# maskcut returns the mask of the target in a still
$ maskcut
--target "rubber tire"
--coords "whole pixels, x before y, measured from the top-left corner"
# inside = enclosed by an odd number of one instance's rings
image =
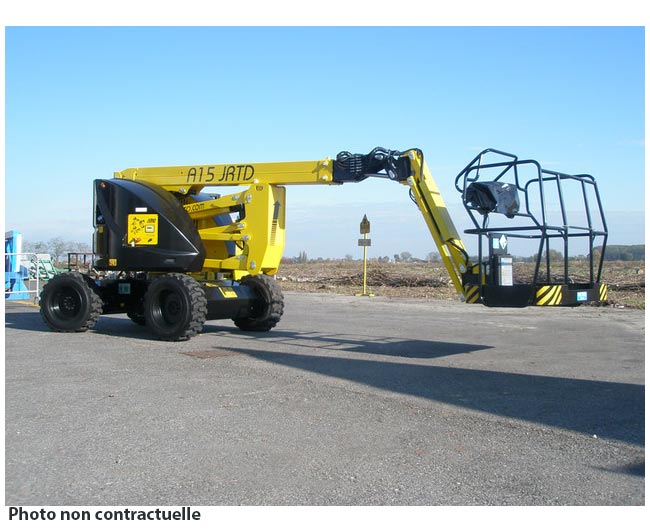
[[[144,308],[145,325],[152,333],[162,340],[173,341],[187,340],[201,332],[207,316],[207,302],[204,289],[195,279],[185,274],[171,273],[158,278],[150,284],[145,295]]]
[[[240,284],[250,287],[258,296],[258,300],[254,305],[253,314],[247,318],[233,319],[235,325],[243,331],[266,332],[275,327],[282,317],[284,306],[284,301],[282,292],[277,282],[271,277],[263,274],[246,276],[240,280]]]
[[[68,272],[56,275],[43,286],[40,299],[40,313],[43,320],[50,329],[60,332],[84,332],[94,327],[102,312],[102,300],[93,287],[93,280],[77,272]]]
[[[144,314],[142,311],[130,311],[126,313],[130,320],[131,320],[136,324],[140,325],[141,326],[145,326],[146,322]]]

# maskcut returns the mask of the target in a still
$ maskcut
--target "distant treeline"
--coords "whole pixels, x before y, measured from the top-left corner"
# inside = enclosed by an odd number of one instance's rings
[[[605,261],[644,261],[645,257],[645,245],[610,245],[606,246]],[[441,262],[441,258],[438,252],[429,252],[424,260],[413,256],[410,252],[402,252],[399,254],[395,254],[392,258],[388,256],[378,256],[370,257],[368,261],[389,262],[399,262],[422,263],[426,262],[435,263]],[[349,261],[355,260],[352,255],[347,255],[343,258],[320,258],[312,259],[308,257],[306,251],[301,251],[297,257],[282,257],[282,263],[304,263],[317,261],[322,262],[335,261],[342,259]],[[531,256],[513,256],[514,260],[520,262],[535,262],[537,257],[535,254]],[[563,254],[559,251],[551,249],[550,254],[551,261],[559,261],[563,260]],[[568,259],[577,261],[588,260],[588,256],[582,255],[571,255]],[[472,263],[478,263],[478,256],[473,255],[468,257]],[[602,247],[596,247],[594,250],[594,255],[599,256],[602,251]],[[545,253],[542,258],[545,259]]]
[[[46,242],[40,241],[35,242],[23,241],[23,252],[36,253],[49,253],[58,262],[67,262],[67,252],[91,252],[90,246],[85,243],[66,241],[59,237],[55,237]],[[605,261],[643,261],[645,257],[645,244],[639,245],[607,245],[605,255]],[[390,262],[440,262],[441,258],[438,252],[429,252],[424,260],[416,257],[406,251],[391,257],[387,256],[371,257],[369,261]],[[303,251],[296,257],[285,257],[281,260],[285,263],[305,263],[311,261],[332,261],[328,259],[318,258],[316,260],[308,258],[307,253]],[[550,258],[554,261],[563,259],[562,253],[556,250],[550,250]],[[516,261],[535,261],[536,256],[515,256]],[[570,259],[581,260],[588,258],[584,256],[570,256]],[[597,255],[602,251],[602,247],[598,247],[593,250]],[[476,263],[478,260],[478,256],[470,256],[470,260]],[[341,259],[353,260],[352,255],[348,255]]]
[[[605,261],[635,261],[644,260],[645,256],[645,245],[607,245],[605,252]],[[599,252],[602,250],[602,246],[594,250]]]

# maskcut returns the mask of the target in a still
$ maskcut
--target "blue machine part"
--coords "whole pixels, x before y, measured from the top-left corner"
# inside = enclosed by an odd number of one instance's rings
[[[21,265],[20,254],[22,251],[22,236],[20,232],[16,231],[10,231],[5,233],[5,299],[12,300],[20,300],[29,299],[28,287],[23,281],[29,279],[29,270],[25,267]]]

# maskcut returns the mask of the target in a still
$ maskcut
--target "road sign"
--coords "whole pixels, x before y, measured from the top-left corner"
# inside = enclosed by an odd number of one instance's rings
[[[367,235],[370,231],[370,223],[365,213],[360,225],[360,232],[363,236],[363,238],[358,240],[358,245],[363,247],[363,292],[355,296],[375,296],[367,292],[367,249],[371,244],[371,239],[368,238]]]
[[[366,234],[370,233],[370,223],[366,215],[364,213],[364,216],[360,224],[360,233],[362,234]]]

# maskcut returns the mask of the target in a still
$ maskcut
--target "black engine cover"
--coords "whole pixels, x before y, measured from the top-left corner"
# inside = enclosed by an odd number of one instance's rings
[[[154,184],[120,179],[102,180],[94,180],[94,252],[96,256],[95,267],[102,270],[198,272],[202,269],[205,257],[205,250],[196,227],[187,213],[173,194]],[[135,227],[138,223],[143,227]]]

